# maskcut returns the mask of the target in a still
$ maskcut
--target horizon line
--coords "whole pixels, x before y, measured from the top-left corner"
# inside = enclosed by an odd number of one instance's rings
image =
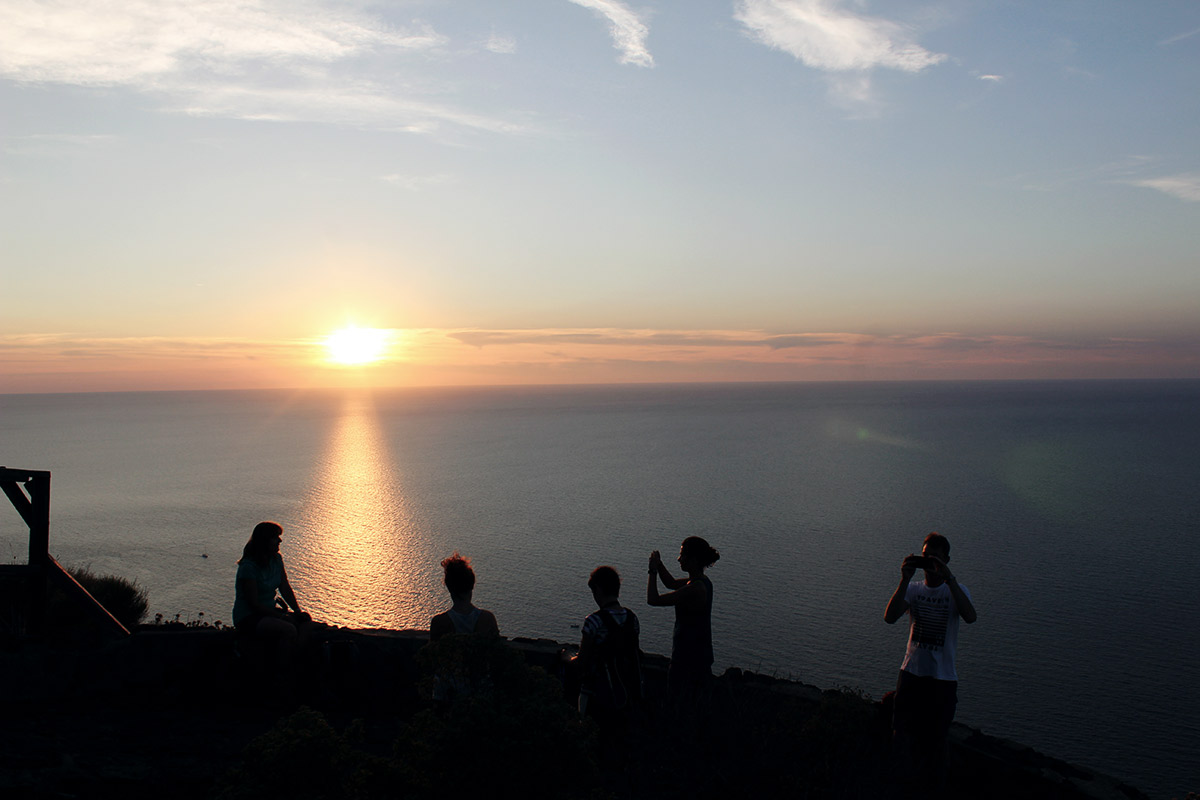
[[[83,395],[217,393],[320,392],[386,392],[461,390],[547,389],[573,389],[669,386],[777,386],[804,384],[847,384],[860,385],[883,384],[984,384],[1115,383],[1200,383],[1200,377],[1111,377],[1102,377],[922,378],[825,379],[821,378],[786,380],[686,380],[668,381],[654,380],[638,381],[547,383],[511,383],[477,384],[472,383],[359,386],[347,385],[291,386],[231,388],[88,389],[76,391],[28,391],[0,392],[1,397]]]

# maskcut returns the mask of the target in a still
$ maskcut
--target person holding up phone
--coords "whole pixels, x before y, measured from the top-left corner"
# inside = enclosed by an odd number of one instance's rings
[[[705,712],[711,688],[711,668],[714,661],[711,625],[713,602],[713,583],[704,573],[720,558],[720,553],[701,537],[689,536],[682,543],[677,561],[688,577],[684,579],[673,577],[656,549],[649,555],[647,601],[650,606],[674,606],[675,610],[671,657],[668,673],[668,690],[671,704],[677,713]],[[669,591],[661,594],[658,585],[660,579]]]
[[[946,737],[955,712],[957,697],[957,678],[955,656],[960,618],[969,624],[976,622],[977,615],[968,590],[958,582],[948,566],[950,546],[947,538],[935,532],[925,538],[921,555],[910,554],[902,560],[900,582],[887,604],[884,616],[885,623],[892,624],[907,612],[910,618],[909,638],[893,701],[893,740],[894,774],[899,782],[935,795],[941,792],[945,779]],[[916,584],[912,581],[917,569],[924,570],[925,580]]]

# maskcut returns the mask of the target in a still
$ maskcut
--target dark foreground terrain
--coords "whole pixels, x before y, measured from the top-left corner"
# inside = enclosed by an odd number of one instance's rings
[[[709,714],[682,721],[656,703],[665,675],[665,659],[649,657],[645,673],[649,696],[623,749],[603,745],[592,723],[580,723],[561,699],[556,642],[521,640],[478,648],[455,645],[427,650],[424,632],[337,631],[290,673],[267,669],[254,653],[240,653],[229,631],[152,625],[119,642],[90,645],[23,641],[0,651],[0,675],[6,694],[0,712],[0,798],[329,798],[511,796],[542,798],[869,798],[890,796],[885,771],[888,736],[887,707],[851,692],[837,692],[730,669],[716,681]],[[956,724],[952,736],[947,796],[970,798],[1144,798],[1140,792],[1113,779]],[[458,671],[480,686],[475,695],[438,714],[427,700],[433,671]]]

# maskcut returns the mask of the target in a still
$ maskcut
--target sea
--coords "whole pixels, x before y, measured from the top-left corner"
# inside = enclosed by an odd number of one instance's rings
[[[672,611],[644,604],[647,556],[657,548],[671,567],[683,537],[702,535],[722,554],[713,567],[716,671],[734,666],[830,688],[851,687],[877,698],[893,687],[907,637],[906,625],[885,625],[882,612],[900,577],[900,561],[935,530],[952,542],[950,566],[973,599],[979,621],[959,630],[959,721],[1072,762],[1105,771],[1162,800],[1200,789],[1200,381],[1127,381],[709,384],[327,391],[184,392],[0,395],[0,465],[52,471],[51,551],[61,562],[134,579],[149,593],[151,613],[187,622],[229,622],[236,562],[254,524],[270,518],[284,526],[283,557],[302,606],[320,620],[350,627],[421,628],[449,604],[438,563],[456,550],[471,559],[478,576],[475,601],[496,613],[503,635],[574,641],[593,603],[585,581],[595,565],[612,564],[624,577],[623,599],[641,618],[644,650],[669,653]],[[27,558],[27,532],[16,512],[0,510],[0,560],[19,564]]]

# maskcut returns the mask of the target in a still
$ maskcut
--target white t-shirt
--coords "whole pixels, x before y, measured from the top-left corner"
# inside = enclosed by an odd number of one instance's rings
[[[948,584],[944,583],[933,589],[923,581],[909,583],[905,596],[911,621],[909,638],[905,656],[901,669],[917,676],[933,677],[939,680],[956,681],[955,655],[959,625],[959,612]],[[969,599],[971,594],[960,582],[959,587]]]

